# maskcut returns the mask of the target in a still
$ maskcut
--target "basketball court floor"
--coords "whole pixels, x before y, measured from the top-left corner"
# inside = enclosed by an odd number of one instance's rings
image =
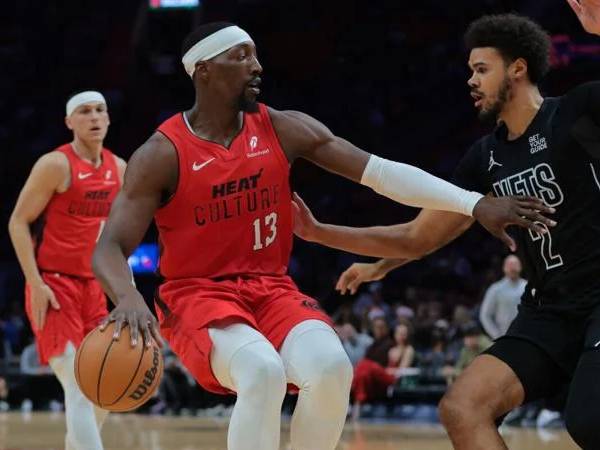
[[[106,450],[226,450],[226,433],[227,421],[223,419],[192,418],[184,417],[157,417],[128,414],[109,416],[102,433]],[[439,426],[386,424],[348,423],[338,450],[453,450],[443,431]],[[31,414],[11,413],[0,413],[0,450],[54,450],[63,449],[64,429],[64,416],[60,413],[35,413]],[[508,428],[503,433],[511,450],[574,450],[578,449],[564,431],[542,431]],[[289,450],[289,425],[285,423],[282,435],[282,450]]]

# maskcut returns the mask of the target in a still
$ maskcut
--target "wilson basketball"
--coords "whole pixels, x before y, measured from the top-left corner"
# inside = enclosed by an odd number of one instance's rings
[[[163,362],[161,350],[154,340],[150,347],[146,347],[143,343],[141,337],[135,347],[131,346],[129,327],[124,325],[118,341],[113,340],[114,324],[112,321],[102,333],[97,327],[85,337],[76,354],[75,363],[75,373],[78,384],[83,393],[88,399],[101,408],[112,411],[127,411],[135,409],[145,403],[159,386],[163,371]]]

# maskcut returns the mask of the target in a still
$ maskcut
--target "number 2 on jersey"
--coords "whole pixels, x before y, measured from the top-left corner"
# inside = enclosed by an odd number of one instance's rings
[[[547,226],[539,221],[535,223],[539,225],[546,230],[546,233],[540,234],[534,231],[528,230],[533,242],[541,240],[541,255],[545,263],[547,270],[553,269],[559,267],[563,265],[563,261],[562,257],[558,254],[553,254],[552,243],[552,238],[551,233]]]
[[[255,219],[253,223],[254,231],[254,243],[253,250],[256,251],[267,247],[273,243],[276,238],[277,234],[277,221],[278,215],[274,212],[264,217],[264,225],[269,228],[269,234],[264,240],[264,245],[262,239],[261,219],[259,218]]]

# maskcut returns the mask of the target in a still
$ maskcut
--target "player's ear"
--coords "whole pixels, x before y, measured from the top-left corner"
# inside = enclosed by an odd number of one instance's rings
[[[518,58],[510,64],[509,69],[509,74],[513,79],[518,80],[524,79],[527,75],[528,71],[527,61],[523,58]]]
[[[72,124],[69,116],[66,116],[65,119],[65,124],[69,130],[73,130],[73,126]]]
[[[195,68],[194,77],[199,77],[204,80],[207,80],[210,70],[209,65],[207,61],[200,61],[196,63]]]

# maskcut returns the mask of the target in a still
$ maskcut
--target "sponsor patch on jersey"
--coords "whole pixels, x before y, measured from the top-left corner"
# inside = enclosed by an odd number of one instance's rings
[[[266,155],[267,154],[270,152],[270,149],[268,148],[254,152],[248,153],[245,155],[249,158],[257,157]]]
[[[534,135],[529,137],[528,139],[530,146],[530,154],[534,154],[540,151],[544,150],[548,148],[546,138],[542,136],[538,133]]]

